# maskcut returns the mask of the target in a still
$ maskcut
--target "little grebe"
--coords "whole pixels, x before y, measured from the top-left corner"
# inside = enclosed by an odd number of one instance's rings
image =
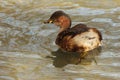
[[[102,36],[100,32],[95,28],[90,28],[88,27],[84,24],[78,24],[71,28],[70,29],[71,25],[71,20],[69,16],[65,13],[62,11],[58,11],[54,12],[48,20],[43,23],[53,23],[61,28],[60,29],[60,30],[55,43],[59,46],[62,50],[70,52],[76,52],[83,53],[94,49],[101,45]]]

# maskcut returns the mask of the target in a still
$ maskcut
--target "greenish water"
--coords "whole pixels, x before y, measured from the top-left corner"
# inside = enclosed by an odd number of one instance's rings
[[[120,78],[120,22],[120,1],[118,0],[62,0],[57,0],[59,1],[51,0],[0,0],[0,80],[119,80]],[[79,24],[77,23],[82,23],[86,24],[91,27],[94,27],[100,30],[103,36],[103,43],[102,47],[89,52],[89,55],[78,64],[79,58],[78,54],[74,53],[74,54],[65,53],[58,49],[58,45],[57,47],[54,42],[56,38],[59,28],[58,29],[55,25],[49,24],[43,24],[43,21],[49,18],[52,13],[57,10],[62,10],[69,14],[72,19],[72,25]],[[97,64],[94,62],[97,61]]]

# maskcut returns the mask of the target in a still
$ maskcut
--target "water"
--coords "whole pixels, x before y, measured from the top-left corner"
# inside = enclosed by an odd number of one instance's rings
[[[120,78],[120,22],[120,1],[118,0],[65,0],[67,1],[61,0],[56,1],[52,0],[0,0],[0,80],[119,80]],[[54,25],[50,24],[44,25],[43,21],[49,18],[50,14],[57,10],[62,10],[69,14],[72,19],[72,25],[74,25],[81,22],[86,24],[89,26],[94,27],[100,30],[103,36],[103,44],[102,48],[98,48],[88,53],[91,53],[85,58],[87,59],[83,59],[81,63],[77,64],[80,57],[76,54],[72,54],[61,52],[55,44],[54,42],[58,32],[58,28]],[[96,61],[97,63],[94,62]]]

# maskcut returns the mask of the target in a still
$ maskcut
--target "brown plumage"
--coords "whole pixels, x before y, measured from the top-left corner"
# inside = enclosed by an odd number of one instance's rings
[[[56,43],[62,50],[72,52],[77,52],[81,53],[86,52],[98,47],[99,46],[100,46],[102,38],[102,36],[100,32],[95,28],[92,28],[88,27],[84,24],[78,24],[71,28],[70,29],[71,25],[71,20],[69,16],[65,13],[62,11],[58,11],[54,12],[48,20],[43,23],[53,23],[61,28],[60,29],[60,30],[57,37],[56,42]]]

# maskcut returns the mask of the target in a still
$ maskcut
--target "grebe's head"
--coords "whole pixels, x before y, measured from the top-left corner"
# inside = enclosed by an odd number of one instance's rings
[[[71,25],[71,20],[69,16],[65,13],[62,11],[58,11],[54,12],[48,20],[43,23],[54,23],[56,25],[61,27],[59,28],[69,28]]]

